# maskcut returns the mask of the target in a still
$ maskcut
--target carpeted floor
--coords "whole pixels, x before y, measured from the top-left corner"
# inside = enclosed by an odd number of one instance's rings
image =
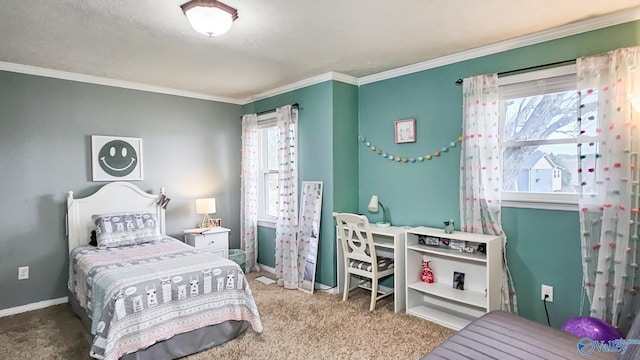
[[[374,312],[368,312],[370,292],[360,289],[352,291],[349,301],[343,303],[341,295],[332,295],[320,292],[311,295],[295,290],[286,290],[276,285],[268,285],[255,281],[256,273],[250,273],[248,277],[264,326],[263,334],[257,334],[250,328],[240,337],[220,346],[185,358],[185,360],[230,359],[417,359],[453,334],[453,330],[404,314],[394,314],[392,297],[380,300]],[[68,303],[8,317],[0,318],[0,359],[88,359],[90,337],[82,328],[81,322],[72,312]]]

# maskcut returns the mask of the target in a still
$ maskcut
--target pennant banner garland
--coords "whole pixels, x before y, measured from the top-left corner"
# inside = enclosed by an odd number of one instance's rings
[[[385,159],[398,162],[407,163],[423,162],[426,160],[431,160],[435,157],[439,157],[444,154],[448,152],[450,148],[456,147],[457,143],[462,141],[463,137],[461,136],[457,138],[457,141],[452,141],[446,146],[442,147],[439,151],[435,151],[432,153],[427,153],[427,154],[414,157],[404,156],[399,156],[395,155],[385,152],[380,148],[373,144],[369,141],[363,136],[359,136],[358,138],[366,147],[380,155]]]

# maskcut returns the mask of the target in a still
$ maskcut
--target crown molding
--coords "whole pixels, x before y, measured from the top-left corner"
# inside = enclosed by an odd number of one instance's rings
[[[430,69],[497,53],[566,37],[621,24],[628,22],[635,21],[640,19],[640,7],[621,11],[614,13],[580,21],[544,31],[507,40],[441,57],[415,64],[410,65],[366,76],[359,78],[358,85],[363,85],[393,78]]]
[[[333,80],[342,82],[358,86],[359,82],[357,78],[347,75],[335,72],[328,72],[323,74],[322,74],[285,85],[250,96],[241,101],[242,105],[248,104],[257,101],[272,97],[320,83]]]
[[[0,71],[5,71],[46,77],[80,82],[129,89],[191,98],[242,105],[241,101],[238,99],[214,96],[192,92],[127,81],[113,79],[83,74],[50,69],[40,67],[4,62],[0,61]]]
[[[333,80],[338,81],[349,84],[358,86],[359,84],[359,79],[355,77],[340,73],[334,72],[332,72],[333,76]]]

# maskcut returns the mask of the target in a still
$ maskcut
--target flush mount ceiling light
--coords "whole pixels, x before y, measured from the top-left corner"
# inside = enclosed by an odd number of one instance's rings
[[[237,10],[221,2],[213,0],[193,0],[181,5],[181,8],[193,28],[198,32],[208,36],[217,36],[225,33],[231,28],[232,24],[238,17]]]

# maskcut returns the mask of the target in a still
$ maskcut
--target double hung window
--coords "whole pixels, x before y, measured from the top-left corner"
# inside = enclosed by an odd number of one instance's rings
[[[276,127],[276,119],[274,113],[265,118],[259,118],[258,127],[259,140],[258,141],[260,165],[258,193],[258,217],[261,222],[266,222],[275,223],[277,214],[278,184],[278,161]]]
[[[571,65],[500,78],[499,82],[502,165],[502,198],[506,205],[518,203],[526,207],[561,208],[565,205],[576,204],[581,185],[578,176],[579,158],[577,149],[580,144],[583,155],[597,152],[597,121],[583,121],[581,127],[578,126],[578,116],[595,119],[597,110],[597,94],[582,94],[582,99],[577,88],[575,65]]]

